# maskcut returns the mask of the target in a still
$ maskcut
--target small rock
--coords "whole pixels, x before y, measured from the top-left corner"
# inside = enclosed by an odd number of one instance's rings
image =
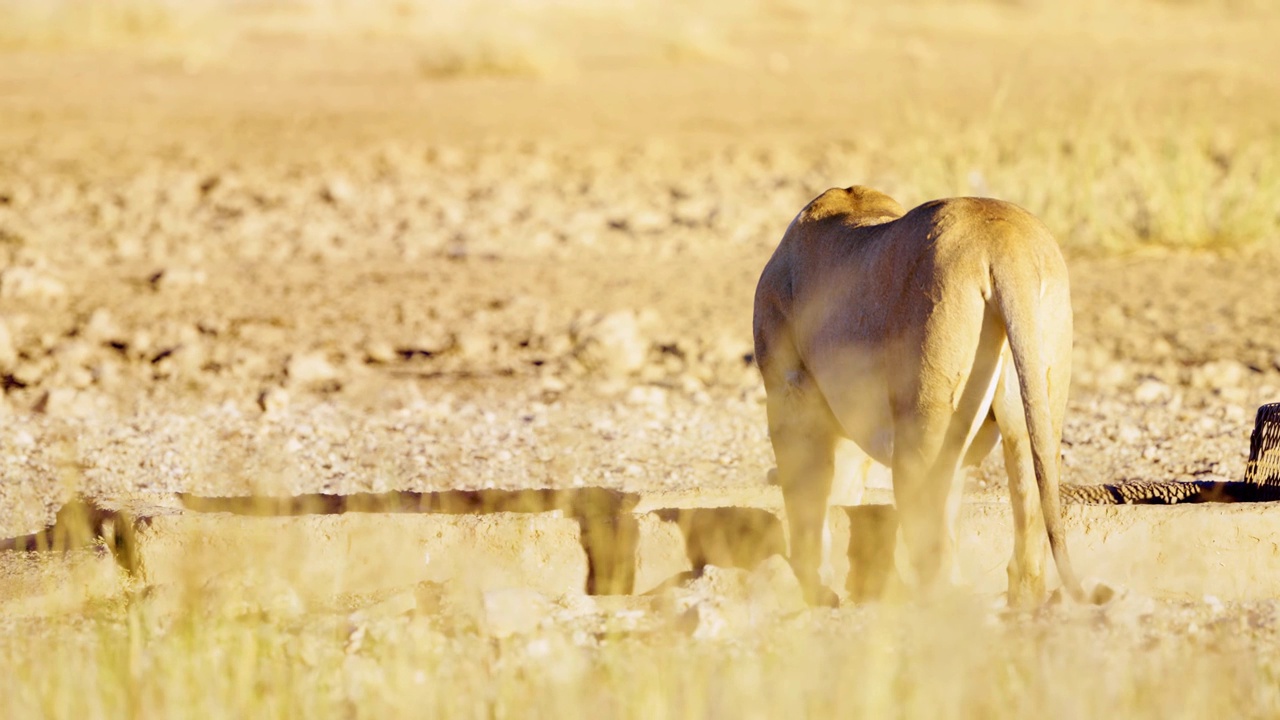
[[[412,341],[399,349],[399,351],[410,355],[419,354],[428,356],[440,354],[451,348],[454,342],[452,336],[444,330],[438,328],[422,334]]]
[[[1172,344],[1164,338],[1157,338],[1151,341],[1147,349],[1148,353],[1153,356],[1162,358],[1166,358],[1175,356],[1176,352]]]
[[[1115,439],[1126,444],[1135,444],[1144,437],[1140,429],[1135,426],[1128,423],[1122,423],[1118,428],[1116,432]]]
[[[323,352],[311,352],[292,355],[287,362],[285,370],[290,383],[299,386],[313,386],[324,385],[336,382],[340,376],[339,371],[328,359]]]
[[[8,325],[1,317],[0,319],[0,371],[7,372],[11,371],[17,361],[17,354]]]
[[[1148,596],[1138,594],[1128,589],[1117,589],[1107,588],[1108,592],[1096,589],[1090,593],[1091,599],[1097,598],[1102,608],[1104,616],[1110,624],[1120,627],[1131,627],[1152,616],[1156,610],[1156,603],[1154,599]]]
[[[1119,331],[1127,330],[1129,325],[1129,319],[1124,310],[1119,305],[1111,304],[1106,307],[1099,316],[1098,320],[1100,325],[1104,328]]]
[[[482,615],[479,619],[478,628],[487,635],[497,638],[503,638],[535,631],[549,619],[552,611],[552,605],[545,596],[534,590],[527,588],[505,588],[483,592],[481,598]]]
[[[637,316],[632,310],[613,312],[598,319],[583,319],[576,323],[572,333],[576,343],[574,354],[578,361],[589,371],[608,377],[622,377],[636,371],[644,365],[648,354],[649,342],[642,334]]]
[[[740,620],[732,610],[726,612],[726,608],[722,605],[707,601],[693,604],[683,617],[684,623],[692,626],[692,636],[698,640],[714,639],[724,636],[733,626],[742,624]]]
[[[373,340],[367,343],[364,348],[366,358],[369,362],[381,364],[392,363],[398,359],[399,355],[391,344],[384,341]]]
[[[1238,361],[1230,360],[1219,360],[1206,363],[1192,370],[1191,375],[1191,385],[1197,388],[1214,390],[1218,391],[1239,388],[1251,372],[1249,368]]]
[[[88,388],[95,382],[95,376],[93,372],[86,368],[82,367],[75,367],[64,371],[63,375],[66,379],[66,383],[71,387],[78,390],[83,390]]]
[[[750,338],[722,333],[716,340],[708,342],[704,347],[702,354],[704,362],[717,365],[721,365],[736,369],[749,368],[752,351],[750,344]]]
[[[566,623],[594,616],[601,612],[600,603],[596,596],[580,594],[569,594],[558,599],[555,614],[555,622],[560,623]]]
[[[681,199],[674,204],[672,210],[672,220],[678,224],[695,227],[709,225],[717,213],[717,205],[713,199],[705,197],[690,197]]]
[[[667,391],[660,387],[650,385],[650,386],[634,386],[627,392],[626,401],[630,405],[650,407],[656,409],[666,408],[667,404]]]
[[[207,317],[197,321],[194,326],[197,332],[203,335],[219,336],[224,335],[228,332],[229,324],[226,319],[217,317]]]
[[[559,394],[564,392],[568,389],[568,385],[561,379],[555,376],[549,375],[542,378],[539,382],[539,387],[542,392],[547,393]]]
[[[362,608],[355,613],[361,618],[376,617],[393,617],[407,614],[415,611],[418,605],[415,591],[410,590],[399,593]]]
[[[749,572],[738,568],[722,568],[709,565],[703,568],[702,575],[690,583],[687,589],[691,595],[686,602],[697,618],[698,624],[693,635],[699,639],[719,637],[729,630],[751,625],[751,614],[749,606]]]
[[[19,362],[11,371],[14,380],[23,386],[31,387],[40,383],[51,369],[51,364],[47,361],[30,361],[26,362]]]
[[[542,340],[543,344],[543,352],[547,355],[553,358],[558,358],[569,354],[573,349],[574,343],[571,337],[566,334],[560,333],[551,333],[543,336]]]
[[[126,343],[128,349],[131,355],[138,357],[149,354],[152,350],[155,342],[152,333],[145,329],[139,329],[130,336]]]
[[[257,403],[259,407],[264,413],[271,414],[277,414],[283,412],[289,405],[289,394],[284,388],[277,386],[271,386],[261,391],[257,399]]]
[[[792,614],[806,610],[808,606],[804,598],[803,590],[789,562],[779,554],[774,554],[760,563],[751,574],[749,580],[750,595],[757,608],[772,614]]]
[[[337,176],[328,180],[322,188],[320,194],[322,199],[327,202],[334,204],[344,204],[352,202],[355,199],[356,193],[355,187],[345,177]]]
[[[38,399],[32,408],[34,412],[56,417],[77,416],[86,416],[91,410],[89,400],[72,388],[64,387],[57,387],[45,391]]]
[[[472,360],[483,360],[492,357],[494,346],[494,341],[487,333],[472,330],[458,333],[455,339],[455,349],[464,358]]]
[[[212,578],[203,584],[196,595],[188,599],[207,612],[230,618],[264,614],[285,618],[299,617],[307,608],[297,589],[287,582],[268,578],[231,577],[223,575]]]
[[[779,554],[764,560],[754,571],[708,565],[703,568],[702,574],[682,587],[669,588],[659,598],[658,606],[675,617],[678,625],[691,632],[696,639],[708,639],[747,632],[780,616],[798,613],[808,608],[799,583],[786,560]]]
[[[625,230],[634,234],[654,234],[664,230],[670,225],[670,216],[655,210],[640,209],[624,217],[617,218],[611,221],[611,225],[615,228]]]
[[[124,336],[108,309],[104,308],[96,308],[91,314],[80,331],[80,335],[90,342],[99,343],[104,343],[121,340]]]
[[[1094,376],[1094,382],[1099,388],[1106,389],[1111,389],[1119,387],[1128,381],[1131,375],[1129,368],[1125,364],[1118,362],[1111,362],[1098,369]]]
[[[1157,379],[1149,378],[1139,383],[1133,394],[1135,401],[1144,404],[1151,404],[1168,400],[1171,395],[1171,388],[1166,384]]]
[[[198,375],[207,359],[207,352],[201,343],[188,343],[164,348],[151,359],[155,377],[185,377],[190,378]]]
[[[66,287],[64,283],[36,268],[23,266],[13,266],[0,272],[0,297],[9,298],[28,298],[50,300],[66,295]]]
[[[164,268],[153,273],[148,279],[153,288],[158,291],[203,285],[207,282],[207,275],[204,270],[196,269],[178,268]]]
[[[438,614],[445,602],[445,588],[439,583],[428,581],[422,581],[415,586],[412,591],[414,598],[415,608],[417,612],[425,614]]]

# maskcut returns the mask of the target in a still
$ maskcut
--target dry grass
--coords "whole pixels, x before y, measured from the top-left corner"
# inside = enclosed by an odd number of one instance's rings
[[[422,33],[416,38],[420,44],[417,66],[422,76],[430,78],[450,78],[484,76],[520,76],[538,78],[560,78],[571,76],[575,69],[574,63],[561,51],[536,33],[524,28],[480,26],[483,30],[463,31],[434,30]]]
[[[927,130],[915,134],[922,139],[899,157],[883,183],[899,196],[920,199],[958,195],[983,195],[1004,198],[1024,205],[1048,224],[1068,248],[1087,252],[1129,251],[1146,246],[1198,250],[1224,250],[1273,241],[1280,235],[1280,217],[1272,200],[1280,190],[1280,143],[1271,137],[1225,142],[1208,129],[1151,125],[1139,128],[1122,121],[1095,127],[997,130],[975,126],[939,144],[931,139],[940,136]]]
[[[163,0],[52,0],[48,2],[31,2],[27,0],[2,0],[0,7],[7,20],[0,28],[0,47],[49,49],[108,48],[117,49],[202,44],[218,31],[214,9],[202,3],[187,4]]]
[[[499,640],[469,634],[442,634],[427,617],[230,617],[213,614],[162,616],[142,600],[126,610],[108,609],[77,619],[6,621],[0,644],[0,711],[7,717],[77,718],[122,717],[367,717],[387,720],[403,717],[697,718],[702,717],[1131,718],[1272,717],[1280,706],[1276,648],[1230,622],[1170,631],[1153,627],[1113,625],[1099,616],[1066,613],[1046,618],[1001,617],[967,604],[927,608],[876,607],[788,619],[729,639],[704,642],[673,631],[596,638],[555,629]]]

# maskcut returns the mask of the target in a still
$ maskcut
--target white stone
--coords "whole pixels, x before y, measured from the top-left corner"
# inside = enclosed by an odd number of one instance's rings
[[[61,297],[66,294],[66,287],[63,282],[33,267],[17,266],[0,271],[0,297],[11,298],[30,298],[47,300]]]
[[[1140,382],[1134,392],[1133,396],[1135,401],[1144,404],[1150,404],[1162,401],[1167,401],[1171,395],[1171,388],[1166,384],[1158,380],[1149,378]]]
[[[665,408],[667,404],[667,391],[659,386],[634,386],[627,392],[626,399],[627,403],[631,405],[644,406],[654,408]]]
[[[384,364],[393,362],[397,360],[399,356],[394,347],[389,343],[385,341],[375,340],[370,340],[364,347],[366,358],[371,362]]]
[[[17,361],[17,354],[8,325],[0,318],[0,369],[7,372],[13,368]]]
[[[1249,368],[1235,360],[1216,360],[1204,364],[1192,370],[1191,375],[1191,383],[1193,387],[1204,389],[1219,390],[1235,389],[1240,387],[1251,372]]]
[[[260,393],[257,401],[259,407],[264,413],[273,414],[277,414],[285,410],[289,404],[289,393],[283,388],[277,386],[273,386],[265,389]]]
[[[751,574],[748,583],[752,600],[756,607],[772,614],[790,614],[802,611],[808,607],[803,594],[803,590],[789,562],[780,555],[775,554],[761,562]]]
[[[317,385],[332,382],[338,379],[339,371],[328,359],[323,352],[311,352],[292,355],[286,363],[286,373],[291,384],[302,386]]]
[[[478,625],[481,631],[493,637],[502,638],[529,633],[538,629],[549,619],[552,609],[551,604],[545,596],[535,590],[527,588],[503,588],[483,592],[481,598],[481,607],[482,613]]]
[[[612,312],[596,320],[584,319],[575,324],[573,334],[576,344],[574,353],[579,362],[589,371],[608,377],[616,378],[628,375],[640,369],[646,362],[650,342],[642,334],[636,314],[629,310]]]

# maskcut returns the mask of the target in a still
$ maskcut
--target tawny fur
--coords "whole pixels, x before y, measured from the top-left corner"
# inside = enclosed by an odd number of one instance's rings
[[[811,602],[831,602],[835,595],[819,581],[818,570],[837,445],[850,440],[875,460],[891,467],[902,533],[917,583],[928,589],[945,573],[954,573],[955,525],[962,485],[955,477],[963,464],[980,462],[1002,436],[1015,522],[1015,548],[1008,570],[1011,603],[1037,602],[1045,595],[1044,541],[1047,536],[1064,587],[1075,597],[1083,596],[1064,542],[1058,491],[1060,443],[1070,375],[1072,320],[1067,272],[1059,247],[1041,222],[1016,205],[991,199],[959,198],[929,202],[906,214],[895,200],[871,188],[830,189],[808,204],[793,221],[759,279],[754,308],[755,353],[767,391],[769,429],[789,522],[791,562]]]

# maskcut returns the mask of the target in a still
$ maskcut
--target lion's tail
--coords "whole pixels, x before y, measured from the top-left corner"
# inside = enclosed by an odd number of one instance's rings
[[[1004,320],[1021,392],[1041,506],[1051,551],[1064,588],[1077,602],[1084,599],[1083,589],[1072,567],[1065,539],[1059,490],[1059,465],[1060,437],[1053,430],[1049,384],[1039,339],[1041,331],[1053,332],[1054,328],[1040,328],[1036,302],[1039,296],[1023,297],[1015,288],[1040,288],[1040,277],[1032,265],[1020,262],[993,263],[992,271],[994,300]]]

